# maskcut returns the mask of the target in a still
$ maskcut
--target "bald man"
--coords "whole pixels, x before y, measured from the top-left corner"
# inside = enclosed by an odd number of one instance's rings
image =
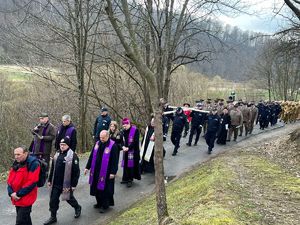
[[[84,172],[85,176],[89,170],[90,172],[89,182],[90,186],[90,195],[96,197],[96,203],[93,208],[99,208],[99,212],[102,213],[106,212],[109,206],[114,206],[114,199],[113,197],[114,193],[114,189],[115,177],[117,173],[118,167],[118,155],[119,153],[118,148],[114,141],[109,138],[109,134],[107,130],[101,130],[99,137],[100,140],[96,142],[92,150]]]

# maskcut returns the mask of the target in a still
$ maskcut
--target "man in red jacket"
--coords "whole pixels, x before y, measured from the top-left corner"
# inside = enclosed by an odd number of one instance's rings
[[[15,160],[9,173],[7,182],[8,186],[7,188],[8,194],[11,198],[12,204],[15,205],[17,214],[16,221],[16,225],[32,225],[31,219],[30,215],[33,203],[37,200],[37,182],[39,179],[40,167],[39,163],[35,157],[29,155],[28,150],[24,147],[19,147],[14,150],[14,154]]]

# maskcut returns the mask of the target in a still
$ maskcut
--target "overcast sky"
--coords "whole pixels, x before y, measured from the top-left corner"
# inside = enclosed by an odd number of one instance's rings
[[[258,32],[271,33],[277,31],[284,26],[285,22],[280,15],[275,16],[275,11],[281,10],[282,13],[288,10],[286,6],[281,9],[282,5],[283,7],[284,0],[246,0],[253,5],[245,9],[250,12],[255,12],[255,15],[241,14],[235,17],[230,17],[222,15],[218,18],[223,22],[232,26],[237,26],[243,30],[250,30]]]

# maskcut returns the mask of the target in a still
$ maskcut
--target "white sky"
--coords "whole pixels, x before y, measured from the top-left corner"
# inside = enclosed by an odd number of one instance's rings
[[[258,32],[271,33],[277,31],[284,26],[284,22],[283,18],[279,15],[275,16],[275,12],[276,12],[284,5],[284,0],[243,0],[248,3],[252,5],[243,10],[256,15],[249,15],[241,13],[237,16],[233,17],[226,16],[224,15],[218,16],[219,20],[223,21],[223,22],[232,26],[236,26],[243,30],[250,30]],[[281,12],[282,14],[287,7],[285,6]]]

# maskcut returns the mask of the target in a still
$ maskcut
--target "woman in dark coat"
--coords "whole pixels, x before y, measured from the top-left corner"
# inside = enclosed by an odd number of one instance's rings
[[[115,121],[111,121],[110,127],[109,130],[109,136],[111,140],[115,141],[115,142],[118,147],[119,152],[122,151],[123,141],[123,133],[121,132],[120,131],[118,127],[118,123]]]
[[[220,129],[218,135],[217,144],[225,145],[226,144],[227,134],[228,130],[231,125],[231,120],[230,116],[228,112],[228,110],[225,106],[221,115],[221,124]]]

